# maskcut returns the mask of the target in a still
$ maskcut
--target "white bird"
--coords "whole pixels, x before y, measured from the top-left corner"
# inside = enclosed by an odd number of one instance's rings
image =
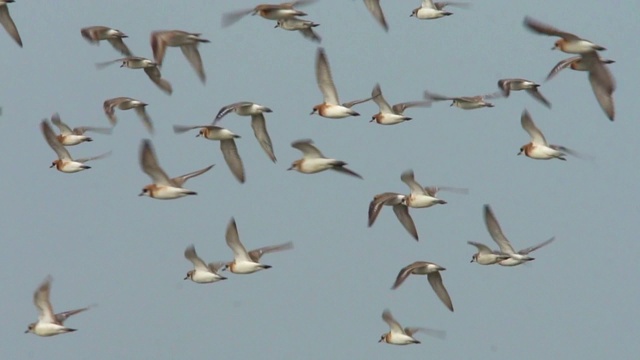
[[[222,271],[228,270],[237,274],[249,274],[261,270],[270,268],[273,266],[262,264],[259,261],[262,256],[267,253],[285,250],[293,248],[293,244],[289,242],[273,246],[268,246],[260,248],[247,252],[240,240],[235,219],[231,218],[226,231],[226,244],[230,247],[234,254],[234,260],[224,265]]]
[[[501,253],[509,255],[509,258],[499,261],[499,264],[503,266],[516,266],[526,262],[536,259],[531,257],[528,254],[552,242],[555,238],[553,237],[539,244],[520,250],[516,252],[513,248],[510,242],[503,233],[497,220],[490,206],[487,203],[484,207],[484,219],[488,230],[492,238],[499,246]]]
[[[68,146],[78,145],[83,142],[90,142],[94,140],[91,137],[84,135],[85,132],[90,131],[105,134],[109,134],[112,132],[112,128],[92,127],[86,126],[80,127],[76,127],[72,129],[65,123],[61,119],[58,113],[54,113],[51,118],[51,122],[60,129],[60,134],[56,137],[63,145]]]
[[[65,147],[58,139],[46,119],[41,122],[41,130],[45,139],[51,148],[56,152],[58,159],[53,161],[50,167],[51,168],[55,167],[58,171],[65,173],[74,173],[92,168],[90,166],[83,164],[89,161],[100,159],[110,155],[111,151],[97,156],[86,158],[73,159],[68,151]]]
[[[164,200],[180,198],[189,195],[197,195],[197,193],[182,187],[187,180],[200,175],[211,169],[214,165],[174,178],[169,178],[162,168],[159,166],[156,155],[150,140],[146,139],[142,141],[140,149],[140,164],[144,173],[151,177],[153,184],[147,185],[143,188],[139,196],[148,196],[152,198]]]
[[[39,336],[47,337],[69,332],[72,332],[78,330],[64,326],[64,322],[68,317],[90,309],[88,307],[67,311],[55,314],[51,305],[50,298],[50,290],[52,278],[48,276],[35,292],[33,296],[34,303],[39,313],[39,317],[37,322],[29,324],[25,333],[33,333]]]
[[[424,332],[434,337],[443,338],[446,336],[446,332],[442,331],[416,327],[407,327],[403,329],[399,323],[394,319],[391,313],[388,309],[385,309],[382,315],[382,319],[388,324],[390,331],[384,334],[382,334],[378,342],[384,342],[390,344],[397,345],[420,344],[421,342],[414,338],[413,334],[419,331]]]
[[[376,84],[371,95],[374,102],[379,106],[379,112],[372,116],[371,122],[375,122],[382,125],[392,125],[413,119],[403,114],[406,109],[410,107],[427,107],[431,105],[431,101],[419,101],[399,103],[392,106],[385,100],[382,94],[381,89],[379,84]]]
[[[190,130],[200,128],[199,133],[195,137],[202,137],[209,140],[220,141],[220,148],[224,158],[230,170],[236,179],[241,183],[245,183],[245,175],[243,163],[239,155],[237,147],[234,139],[241,137],[227,129],[221,127],[210,125],[188,126],[174,125],[173,128],[175,133],[182,133]]]
[[[305,38],[315,42],[320,43],[322,38],[315,32],[314,32],[313,28],[319,26],[320,24],[315,23],[312,21],[300,19],[294,17],[292,18],[286,18],[277,20],[276,28],[280,28],[284,30],[293,31],[299,31]]]
[[[498,263],[500,261],[510,258],[509,254],[504,254],[498,251],[494,251],[487,246],[481,243],[469,241],[467,243],[474,246],[479,250],[472,256],[471,263],[475,262],[481,265],[490,265]]]
[[[465,194],[469,191],[463,188],[445,187],[438,186],[426,187],[426,188],[419,184],[415,179],[413,170],[410,169],[405,171],[401,174],[401,180],[410,188],[411,194],[405,197],[405,203],[408,207],[417,208],[425,208],[440,204],[447,204],[447,202],[436,197],[436,194],[441,190],[461,193]]]
[[[223,106],[220,110],[213,121],[212,125],[218,124],[222,119],[224,117],[231,112],[233,112],[240,116],[251,116],[251,126],[255,136],[263,150],[274,163],[277,161],[274,152],[272,142],[267,130],[264,113],[272,113],[271,109],[262,105],[247,101],[242,101]]]
[[[428,20],[441,18],[445,16],[453,15],[453,13],[443,10],[447,6],[449,5],[461,7],[466,7],[469,5],[466,3],[452,2],[435,2],[435,3],[431,0],[423,0],[420,7],[414,9],[409,17],[415,17],[419,19],[424,19]]]
[[[518,155],[524,154],[533,159],[543,159],[541,160],[555,159],[566,160],[565,155],[569,154],[577,157],[581,157],[578,153],[560,145],[549,145],[541,131],[536,126],[527,110],[524,110],[521,116],[521,127],[531,136],[531,142],[521,147]]]
[[[222,280],[226,280],[227,278],[218,274],[217,271],[222,267],[223,263],[217,262],[206,264],[197,254],[193,245],[189,245],[185,250],[184,257],[194,264],[194,269],[189,271],[184,279],[185,280],[189,279],[197,283],[210,283]]]
[[[334,159],[327,158],[313,145],[313,141],[309,139],[305,139],[301,140],[295,141],[290,145],[303,153],[303,158],[294,161],[288,170],[295,170],[302,173],[311,174],[323,171],[329,169],[362,179],[360,175],[347,168],[346,167],[347,163],[343,161]]]
[[[330,68],[324,48],[318,48],[316,59],[316,78],[318,86],[323,95],[323,103],[318,105],[314,106],[311,115],[317,113],[323,117],[335,119],[344,118],[350,116],[359,116],[360,114],[350,108],[355,105],[369,101],[372,97],[340,104],[337,91],[332,77]]]

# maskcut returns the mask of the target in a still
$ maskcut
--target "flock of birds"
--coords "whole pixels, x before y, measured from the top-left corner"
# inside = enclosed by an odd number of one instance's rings
[[[542,104],[550,108],[551,104],[539,91],[540,85],[530,80],[514,78],[498,80],[499,90],[488,95],[449,97],[426,91],[423,100],[390,105],[384,98],[380,87],[377,83],[368,97],[344,103],[340,103],[325,50],[318,47],[315,66],[317,83],[323,97],[322,103],[314,106],[311,113],[327,118],[336,119],[361,115],[352,107],[373,100],[380,110],[370,120],[382,125],[395,125],[412,119],[403,113],[409,108],[431,106],[433,102],[448,100],[454,106],[467,110],[495,106],[486,100],[509,96],[511,91],[524,90]],[[199,34],[178,30],[152,32],[150,40],[154,60],[133,55],[123,40],[128,36],[119,30],[104,26],[92,26],[81,29],[81,36],[94,45],[106,40],[125,57],[95,65],[100,69],[115,63],[131,69],[143,69],[150,80],[164,92],[170,95],[173,87],[162,75],[160,70],[167,47],[179,47],[203,84],[206,77],[198,46],[210,42]],[[598,102],[610,120],[614,119],[614,105],[612,96],[616,84],[607,66],[614,61],[599,57],[604,47],[530,18],[525,17],[524,26],[535,33],[559,37],[554,47],[564,52],[577,55],[559,62],[548,75],[548,80],[565,68],[588,72],[588,79]],[[243,163],[239,155],[235,141],[239,136],[218,124],[229,113],[251,117],[251,125],[257,140],[270,160],[276,161],[264,114],[272,112],[270,108],[256,103],[242,101],[222,107],[210,125],[174,125],[175,134],[198,130],[198,137],[220,142],[220,149],[233,176],[242,184],[246,179]],[[247,251],[240,240],[235,219],[231,218],[226,230],[226,242],[235,257],[232,261],[207,263],[198,256],[193,245],[187,247],[183,255],[194,265],[185,278],[197,283],[211,283],[227,279],[220,273],[225,270],[235,274],[249,274],[272,267],[260,262],[263,255],[293,248],[292,242]],[[447,202],[437,197],[439,190],[465,194],[467,189],[448,187],[425,187],[416,181],[412,170],[407,170],[399,177],[409,188],[409,194],[387,192],[375,195],[369,206],[368,226],[372,226],[384,206],[391,206],[402,226],[417,241],[419,236],[409,212],[409,208],[426,208]],[[75,173],[91,168],[85,163],[110,155],[108,153],[86,158],[73,158],[66,148],[94,140],[86,132],[110,133],[112,128],[72,127],[64,123],[57,113],[49,121],[60,130],[57,135],[46,118],[39,124],[45,140],[58,156],[50,165],[62,173]],[[185,181],[208,172],[213,165],[176,177],[169,177],[159,164],[154,148],[150,140],[144,139],[140,144],[139,161],[142,170],[153,182],[143,187],[140,195],[163,200],[176,199],[197,193],[184,187]],[[478,249],[470,261],[482,265],[516,266],[533,260],[530,253],[552,242],[554,237],[536,245],[516,251],[502,231],[490,205],[484,205],[484,220],[489,233],[498,246],[499,251],[478,242],[467,242]],[[311,0],[301,0],[275,5],[262,4],[253,8],[223,15],[222,24],[227,27],[250,13],[276,22],[276,27],[291,31],[299,31],[306,38],[320,43],[321,37],[313,30],[319,24],[298,18],[308,15],[294,7],[311,4]],[[90,307],[57,313],[53,311],[50,301],[51,278],[47,277],[34,293],[33,300],[39,312],[38,321],[29,325],[27,331],[40,336],[51,336],[74,331],[63,324],[68,317],[84,311]],[[302,158],[294,161],[289,169],[308,174],[331,170],[362,179],[358,173],[346,167],[346,162],[325,156],[309,138],[292,142],[291,146],[302,153]],[[549,144],[525,109],[521,117],[521,125],[531,138],[530,142],[522,146],[519,153],[534,159],[564,159],[568,155],[581,156],[576,152],[563,146]],[[443,283],[441,273],[445,268],[433,262],[417,261],[401,269],[391,289],[396,289],[411,275],[426,275],[432,289],[448,310],[454,311],[453,303]],[[127,97],[118,97],[104,100],[104,112],[112,127],[118,123],[114,111],[134,109],[150,134],[154,128],[143,101]],[[413,335],[419,331],[435,333],[429,329],[413,327],[402,328],[389,311],[385,309],[381,317],[391,328],[378,341],[399,345],[421,343]],[[410,14],[419,19],[438,19],[453,14],[443,9],[447,6],[467,6],[462,3],[425,1]],[[0,4],[0,22],[12,38],[22,47],[20,35],[9,14],[8,5],[14,0],[2,0]],[[386,31],[388,26],[378,0],[364,0],[366,7]]]

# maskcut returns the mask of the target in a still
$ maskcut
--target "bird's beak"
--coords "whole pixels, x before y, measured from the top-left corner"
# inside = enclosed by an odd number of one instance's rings
[[[183,279],[183,280],[187,280],[188,278],[188,276]]]
[[[27,330],[23,332],[26,334],[29,333],[29,330]]]
[[[144,192],[142,192],[137,196],[143,196],[144,194]]]
[[[295,169],[294,168],[292,165],[291,167],[286,170],[288,171]]]
[[[52,164],[49,168],[53,168],[55,165],[56,164]]]

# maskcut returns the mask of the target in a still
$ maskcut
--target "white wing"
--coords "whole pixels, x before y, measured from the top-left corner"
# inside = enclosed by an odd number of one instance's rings
[[[408,185],[410,189],[412,194],[427,195],[428,195],[424,188],[414,179],[414,174],[413,170],[407,170],[401,174],[401,181]]]
[[[250,262],[253,262],[249,256],[245,248],[240,241],[235,220],[236,219],[232,218],[229,223],[227,228],[226,235],[226,244],[233,250],[235,260]]]
[[[317,53],[316,66],[316,73],[317,83],[321,92],[322,92],[325,103],[337,105],[340,104],[338,97],[337,91],[334,84],[332,77],[331,72],[327,58],[323,48],[319,48]]]
[[[489,205],[485,204],[484,207],[484,218],[486,226],[490,234],[494,241],[499,245],[500,251],[506,254],[514,254],[515,252],[508,239],[504,235]]]
[[[521,124],[523,128],[530,136],[533,143],[548,146],[547,142],[544,136],[540,130],[536,126],[527,110],[524,110],[521,117]]]

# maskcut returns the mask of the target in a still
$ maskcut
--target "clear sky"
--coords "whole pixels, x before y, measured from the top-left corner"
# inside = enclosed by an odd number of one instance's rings
[[[381,1],[391,30],[385,34],[360,1],[320,1],[302,8],[317,23],[342,102],[368,96],[377,81],[390,104],[421,99],[424,89],[450,96],[477,95],[495,91],[500,78],[521,77],[540,82],[557,62],[572,55],[550,50],[555,39],[530,32],[521,25],[526,14],[607,47],[602,56],[616,60],[610,68],[617,81],[615,122],[610,122],[598,105],[584,73],[567,70],[539,88],[554,106],[549,110],[521,91],[494,101],[495,108],[464,111],[443,102],[405,112],[415,120],[392,127],[367,122],[378,111],[373,101],[355,107],[363,116],[331,121],[308,113],[323,100],[315,82],[314,64],[317,45],[258,16],[247,16],[229,28],[221,28],[221,14],[257,5],[250,1],[111,1],[18,1],[9,7],[25,46],[21,49],[0,30],[1,181],[2,185],[0,275],[0,359],[176,359],[217,358],[301,359],[466,358],[571,359],[634,358],[639,353],[638,330],[640,201],[638,159],[639,121],[632,107],[639,90],[637,1],[474,2],[468,9],[450,7],[453,17],[424,22],[408,16],[420,1]],[[94,141],[69,148],[78,158],[113,150],[112,157],[91,163],[91,170],[69,175],[48,168],[55,155],[44,140],[37,124],[57,111],[70,126],[109,126],[101,107],[104,99],[126,95],[146,102],[157,131],[152,140],[163,168],[174,177],[215,163],[213,170],[185,184],[199,195],[167,202],[136,196],[150,180],[140,169],[137,157],[141,139],[150,137],[133,112],[116,112],[119,122],[111,136],[93,134]],[[178,29],[202,33],[212,43],[199,46],[209,81],[203,86],[178,49],[168,48],[161,74],[173,84],[173,96],[166,96],[141,71],[111,67],[96,71],[95,63],[122,57],[106,43],[92,47],[80,35],[80,28],[93,25],[113,26],[129,35],[125,42],[136,55],[152,57],[148,34],[153,30]],[[249,118],[230,114],[220,123],[243,137],[236,142],[248,176],[245,184],[237,183],[224,163],[217,143],[172,131],[172,124],[209,124],[221,106],[241,100],[255,101],[274,110],[266,117],[278,162],[273,165],[254,140]],[[236,218],[241,239],[249,249],[293,240],[295,249],[262,257],[274,268],[249,275],[230,275],[227,281],[202,285],[182,280],[191,266],[182,253],[192,243],[204,261],[233,259],[223,237],[230,217]],[[399,174],[411,167],[422,184],[468,187],[470,194],[439,193],[449,204],[410,210],[421,236],[418,243],[408,235],[387,206],[371,229],[366,226],[367,206],[373,195],[387,191],[409,193]],[[482,221],[482,204],[489,203],[515,248],[524,248],[555,236],[557,241],[534,253],[535,262],[511,269],[468,263],[476,249],[465,242],[474,240],[495,247]],[[53,279],[51,298],[55,311],[98,305],[67,320],[66,325],[79,331],[46,339],[22,332],[38,317],[31,295],[48,273]],[[520,115],[526,107],[548,140],[592,156],[595,160],[537,161],[515,154],[530,139],[520,126]],[[325,155],[343,160],[365,180],[330,172],[308,175],[285,171],[300,154],[289,143],[311,137]],[[433,261],[447,268],[442,277],[456,307],[453,314],[440,303],[424,277],[411,277],[398,290],[389,290],[400,268],[416,260]],[[403,326],[423,326],[447,331],[445,341],[417,333],[423,344],[403,347],[376,343],[387,328],[380,315],[388,307]]]

